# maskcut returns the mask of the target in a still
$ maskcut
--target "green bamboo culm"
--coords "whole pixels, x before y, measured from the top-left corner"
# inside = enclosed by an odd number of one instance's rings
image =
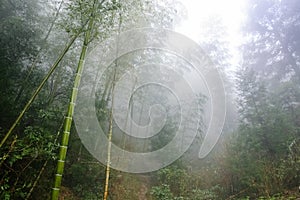
[[[55,175],[54,186],[52,189],[52,200],[58,200],[64,167],[66,156],[67,151],[70,132],[73,115],[77,96],[79,85],[80,85],[81,75],[83,71],[84,66],[84,62],[86,54],[89,41],[90,41],[91,33],[94,23],[94,13],[92,13],[89,21],[87,29],[84,36],[84,40],[82,49],[79,62],[77,68],[74,84],[68,109],[66,118],[65,119],[62,139],[59,150],[59,157],[57,163],[57,170]]]
[[[104,190],[103,200],[107,200],[109,192],[108,191],[109,184],[110,172],[111,152],[112,139],[113,129],[113,115],[114,97],[114,93],[116,78],[117,69],[118,65],[118,60],[116,60],[116,61],[113,74],[112,86],[111,90],[112,98],[110,113],[109,120],[108,142],[107,153],[106,175],[105,181]],[[119,14],[119,21],[118,34],[120,34],[121,27],[122,21],[122,17],[120,13]],[[117,54],[115,55],[118,55],[119,47],[119,39],[118,37],[117,48]]]
[[[78,37],[79,33],[74,36],[71,39],[59,56],[55,62],[51,67],[49,71],[42,81],[40,85],[38,87],[34,92],[32,96],[23,109],[9,130],[1,141],[0,145],[0,149],[1,148],[11,134],[22,118],[25,113],[31,105],[33,101],[34,101],[38,94],[41,90],[51,75],[57,67],[76,39]]]
[[[113,113],[114,99],[113,95],[114,93],[116,74],[116,68],[115,66],[114,73],[112,83],[112,87],[111,91],[112,97],[112,102],[109,117],[109,124],[108,139],[107,156],[106,173],[105,183],[104,190],[103,200],[107,200],[108,196],[109,179],[110,175],[110,171],[111,153],[112,138],[113,130]],[[117,67],[117,62],[116,65]]]

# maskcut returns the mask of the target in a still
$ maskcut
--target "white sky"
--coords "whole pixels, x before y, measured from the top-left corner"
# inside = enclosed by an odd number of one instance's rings
[[[200,36],[201,28],[201,20],[203,20],[210,16],[218,15],[222,18],[224,25],[227,29],[228,35],[228,39],[230,43],[230,49],[233,56],[232,64],[236,64],[239,60],[239,56],[237,48],[242,42],[242,37],[240,33],[240,28],[243,23],[245,19],[244,11],[246,4],[246,0],[180,0],[187,10],[187,20],[183,21],[181,25],[176,28],[176,31],[181,33],[189,37],[195,41],[195,42],[199,42],[201,35]]]

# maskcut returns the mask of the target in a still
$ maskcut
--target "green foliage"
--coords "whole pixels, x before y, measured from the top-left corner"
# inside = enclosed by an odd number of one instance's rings
[[[113,171],[110,186],[112,190],[111,199],[137,199],[141,183],[147,186],[154,185],[149,193],[156,200],[185,200],[226,199],[229,195],[234,199],[261,199],[278,200],[299,198],[299,194],[290,191],[298,187],[300,176],[300,125],[299,46],[299,25],[300,13],[296,12],[300,4],[294,0],[280,1],[274,0],[254,0],[255,6],[249,7],[246,32],[250,40],[243,48],[244,62],[238,77],[238,89],[240,124],[224,152],[220,151],[220,156],[210,156],[209,161],[200,166],[195,174],[191,173],[184,167],[186,163],[182,160],[153,174],[153,181],[138,180],[137,176],[130,175],[116,176],[117,172]],[[48,42],[42,39],[45,34],[44,28],[49,26],[48,16],[42,14],[50,12],[40,1],[17,1],[5,0],[0,2],[0,77],[0,136],[3,136],[44,75],[47,68],[60,50],[66,38],[61,33],[61,28],[71,35],[87,31],[87,22],[92,15],[93,1],[85,0],[68,1],[64,3],[58,20],[59,28],[55,22],[55,32]],[[60,128],[70,94],[74,72],[73,67],[78,59],[79,39],[66,59],[62,61],[60,70],[55,72],[14,132],[17,137],[10,137],[0,151],[0,199],[24,199],[37,180],[38,183],[29,199],[48,199],[55,167],[54,163],[57,153],[56,133]],[[92,30],[89,45],[93,41],[99,42],[105,39],[118,29],[119,22],[122,22],[121,30],[137,27],[146,26],[171,28],[178,20],[177,16],[180,6],[177,1],[164,2],[131,0],[127,1],[113,1],[101,1],[95,12],[95,29]],[[81,144],[79,138],[73,135],[71,139],[66,165],[66,173],[62,184],[72,195],[64,197],[87,199],[102,199],[104,176],[104,167],[91,157]],[[205,38],[203,44],[210,55],[216,54],[221,55],[213,61],[219,66],[228,66],[229,55],[226,42],[220,38],[225,32],[221,31],[216,17],[214,26],[206,30],[215,33],[213,38]],[[110,99],[110,94],[104,89],[110,87],[109,83],[101,87],[101,93],[95,95],[102,101],[96,102],[98,119],[105,127]],[[158,149],[171,140],[177,127],[169,120],[161,134],[146,144],[153,149]],[[37,67],[29,77],[29,81],[24,84],[24,77],[28,76],[29,66],[35,61]],[[110,71],[105,75],[107,80],[111,80]],[[164,57],[155,58],[159,64]],[[45,169],[41,171],[43,164],[48,162]],[[124,60],[124,66],[123,72],[128,69]],[[41,52],[42,47],[47,50]],[[41,172],[41,179],[37,176]],[[131,150],[135,147],[126,147]],[[41,56],[36,59],[39,52]],[[144,59],[141,55],[138,59]]]
[[[247,195],[251,198],[270,199],[288,199],[287,195],[278,195],[291,188],[298,187],[299,181],[299,114],[299,103],[300,99],[299,92],[299,68],[296,63],[299,61],[299,53],[297,45],[299,42],[299,34],[295,29],[300,26],[296,22],[300,17],[299,13],[293,11],[298,8],[295,1],[286,1],[284,2],[263,0],[265,1],[255,1],[256,6],[247,8],[249,16],[245,30],[251,39],[245,45],[243,50],[244,56],[243,66],[239,74],[238,84],[239,98],[239,110],[241,119],[241,123],[230,148],[229,163],[233,177],[233,187],[236,193],[243,190],[243,196]],[[263,48],[269,45],[273,48]],[[285,21],[285,25],[278,22]]]
[[[289,146],[292,141],[298,141],[298,125],[293,122],[293,117],[290,113],[285,111],[281,105],[277,103],[276,95],[269,94],[264,92],[265,97],[254,99],[255,97],[259,97],[259,91],[256,91],[247,98],[248,102],[243,105],[248,108],[242,110],[245,117],[243,122],[240,126],[236,140],[233,146],[233,151],[231,157],[234,174],[238,177],[239,186],[236,188],[249,188],[254,193],[269,195],[282,191],[287,185],[285,180],[290,179],[287,177],[294,177],[300,171],[294,169],[297,164],[289,162]],[[271,102],[268,105],[262,102]],[[294,170],[287,170],[292,167]]]
[[[270,197],[267,197],[261,196],[256,199],[261,200],[296,200],[297,198],[297,197],[292,195],[291,197],[289,194],[289,196],[278,194],[276,194]],[[245,197],[235,198],[237,200],[250,200],[250,197],[248,196]]]
[[[1,19],[0,42],[0,72],[1,76],[0,81],[0,91],[1,95],[0,102],[0,128],[6,128],[10,125],[11,121],[17,114],[19,105],[13,105],[13,101],[24,76],[26,67],[25,64],[31,61],[37,52],[41,34],[40,30],[31,23],[37,20],[35,16],[34,12],[30,13],[30,9],[36,8],[35,3],[17,2],[16,1],[13,7],[8,1],[1,1],[0,12],[4,14]],[[28,7],[24,8],[24,4]]]
[[[245,65],[254,70],[259,72],[262,77],[267,80],[270,87],[276,88],[279,84],[278,80],[283,82],[290,78],[299,81],[300,73],[299,67],[297,63],[299,60],[299,44],[300,40],[299,35],[299,23],[300,18],[298,1],[292,0],[282,1],[274,0],[254,0],[252,3],[253,6],[249,6],[247,11],[248,17],[244,29],[245,33],[249,36],[249,40],[245,45],[243,49],[244,61],[244,65]],[[270,48],[265,48],[266,46],[270,46]]]
[[[201,200],[214,199],[218,199],[218,195],[217,195],[214,190],[216,189],[214,188],[208,190],[209,189],[204,190],[196,189],[192,191],[191,198],[193,200]]]
[[[173,200],[173,196],[170,189],[169,185],[165,184],[160,185],[162,186],[156,186],[152,188],[151,193],[156,200]]]
[[[99,1],[80,0],[72,1],[66,3],[66,7],[64,16],[59,20],[60,27],[66,30],[65,31],[71,35],[75,35],[75,34],[87,31],[87,26],[88,22],[93,15],[94,18],[95,26],[96,28],[91,32],[91,36],[90,40],[97,39],[103,40],[110,36],[112,32],[116,30],[117,26],[118,18],[118,13],[121,8],[121,4],[117,1]],[[94,7],[94,3],[96,7],[93,14]]]
[[[103,188],[102,187],[102,182],[104,179],[104,173],[101,173],[101,171],[104,171],[104,167],[99,166],[99,164],[93,164],[85,165],[81,163],[75,163],[69,167],[69,172],[65,175],[69,177],[65,180],[71,183],[66,183],[65,185],[69,186],[76,195],[77,196],[83,199],[102,199]]]
[[[299,114],[299,108],[293,104],[300,101],[299,94],[299,83],[292,78],[287,79],[284,81],[278,81],[278,76],[285,77],[285,74],[280,74],[281,72],[274,70],[273,75],[276,74],[277,78],[270,76],[271,80],[265,78],[261,76],[262,70],[266,74],[271,73],[266,66],[261,66],[260,60],[264,63],[266,55],[264,58],[258,56],[257,61],[250,65],[247,59],[252,59],[246,56],[246,61],[243,68],[239,72],[238,86],[239,96],[239,110],[241,119],[241,123],[237,131],[236,136],[231,148],[232,151],[230,160],[233,173],[237,178],[236,189],[239,190],[247,188],[249,196],[259,198],[258,194],[269,196],[275,193],[280,192],[290,187],[295,187],[297,184],[294,177],[299,177],[295,174],[299,173],[298,164],[299,157],[295,156],[292,162],[290,158],[291,151],[289,146],[292,144],[298,147],[299,135],[299,123],[297,121]],[[264,1],[257,7],[264,6],[272,6]],[[270,81],[278,87],[275,90],[266,80]],[[253,64],[262,67],[258,70]],[[251,51],[254,51],[255,47],[251,46]],[[279,62],[285,63],[288,60],[283,60]],[[270,54],[268,60],[273,60]],[[290,60],[292,66],[294,61]],[[290,182],[293,184],[286,184]]]
[[[170,166],[162,169],[157,172],[158,182],[158,186],[153,186],[151,190],[151,194],[154,199],[158,199],[163,198],[175,200],[199,200],[216,199],[220,199],[222,194],[224,193],[222,186],[217,185],[211,186],[204,182],[208,180],[201,180],[204,178],[200,175],[194,176],[196,175],[192,173],[188,173],[184,167],[184,164],[177,161],[178,162]],[[201,181],[203,181],[204,186],[201,185]]]
[[[158,171],[158,173],[159,181],[164,184],[167,184],[170,188],[174,194],[179,195],[181,194],[187,189],[188,185],[187,183],[188,179],[188,175],[184,169],[179,168],[175,166],[170,167],[164,168]]]
[[[21,100],[16,102],[15,100],[20,89],[24,83],[24,79],[27,75],[27,67],[33,60],[37,54],[40,47],[42,32],[40,28],[36,25],[37,21],[43,18],[38,18],[37,11],[40,5],[35,1],[30,1],[26,2],[22,1],[1,1],[1,14],[5,13],[1,18],[0,42],[1,46],[0,55],[1,76],[0,81],[0,91],[1,95],[0,102],[0,135],[2,139],[8,127],[12,124],[24,103],[27,97],[32,91],[43,75],[44,70],[41,70],[30,77],[32,82],[27,83]],[[44,161],[54,157],[53,151],[56,147],[54,141],[59,121],[62,116],[61,111],[55,113],[53,110],[43,107],[44,103],[43,98],[40,98],[34,105],[30,111],[20,124],[18,128],[15,132],[15,137],[11,137],[7,142],[0,150],[0,177],[1,175],[0,183],[1,187],[0,194],[0,199],[24,199],[32,185]],[[45,92],[40,97],[46,97]],[[59,111],[59,106],[55,108]]]
[[[160,186],[156,186],[152,187],[151,192],[152,197],[155,199],[159,200],[163,199],[168,200],[199,200],[218,199],[219,197],[217,193],[217,191],[221,188],[217,187],[213,187],[210,189],[188,189],[181,195],[183,196],[175,196],[173,192],[171,190],[169,185],[165,184],[161,184]]]

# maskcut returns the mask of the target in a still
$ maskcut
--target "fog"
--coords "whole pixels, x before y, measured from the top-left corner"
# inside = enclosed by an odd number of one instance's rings
[[[39,0],[3,0],[0,4],[0,66],[0,138],[0,199],[53,199],[153,200],[256,199],[299,199],[300,167],[300,5],[297,0],[227,0],[196,1],[188,0],[100,0],[53,0],[49,1]]]

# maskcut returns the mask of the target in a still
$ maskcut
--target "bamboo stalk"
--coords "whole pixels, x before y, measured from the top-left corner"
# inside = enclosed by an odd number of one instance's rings
[[[38,180],[39,180],[47,165],[49,160],[47,159],[44,163],[40,171],[39,172],[39,173],[32,186],[26,196],[25,200],[28,200],[30,197],[32,193],[38,182]]]
[[[1,159],[0,166],[1,167],[4,162],[9,155],[12,151],[14,148],[14,146],[17,140],[17,134],[14,138],[14,139],[10,145],[10,147],[7,153],[3,155]]]
[[[113,77],[112,84],[111,92],[112,96],[112,100],[110,112],[109,126],[108,137],[107,158],[106,173],[104,192],[104,195],[103,200],[107,200],[108,196],[108,191],[110,172],[111,153],[112,138],[113,130],[113,115],[114,97],[114,91],[116,78],[116,74],[118,65],[118,61],[116,60]],[[120,33],[121,26],[122,20],[120,12],[119,15],[119,22],[118,33]],[[117,56],[118,54],[118,47],[119,43],[117,43]]]
[[[107,200],[108,194],[108,189],[110,173],[110,166],[111,154],[111,150],[112,130],[113,118],[112,113],[112,109],[111,107],[110,116],[109,128],[108,139],[108,148],[107,157],[106,174],[105,184],[104,193],[104,198],[102,199]],[[113,107],[113,102],[112,105]]]
[[[67,150],[68,145],[71,126],[73,115],[79,87],[81,79],[81,75],[83,71],[84,66],[84,62],[86,55],[88,44],[90,41],[91,32],[93,28],[94,23],[95,1],[93,7],[94,5],[93,11],[89,20],[87,29],[84,36],[84,40],[82,49],[80,57],[77,68],[74,84],[68,109],[67,114],[64,125],[62,140],[60,147],[59,156],[57,163],[57,170],[55,175],[54,186],[52,189],[52,200],[58,200],[59,194],[62,178]]]
[[[57,67],[76,39],[78,37],[79,33],[78,33],[74,36],[73,36],[69,42],[59,56],[55,62],[51,67],[49,71],[42,81],[41,83],[35,91],[32,96],[23,109],[11,127],[2,140],[0,144],[0,149],[2,146],[11,134],[12,132],[20,121],[23,116],[37,96],[51,75]]]
[[[111,152],[112,138],[113,130],[113,114],[114,96],[113,98],[114,93],[115,83],[116,78],[116,74],[117,62],[115,67],[113,76],[111,92],[112,96],[112,100],[110,112],[109,121],[108,141],[107,154],[107,155],[106,174],[104,192],[104,196],[103,200],[107,200],[108,196],[108,191],[110,172]]]

